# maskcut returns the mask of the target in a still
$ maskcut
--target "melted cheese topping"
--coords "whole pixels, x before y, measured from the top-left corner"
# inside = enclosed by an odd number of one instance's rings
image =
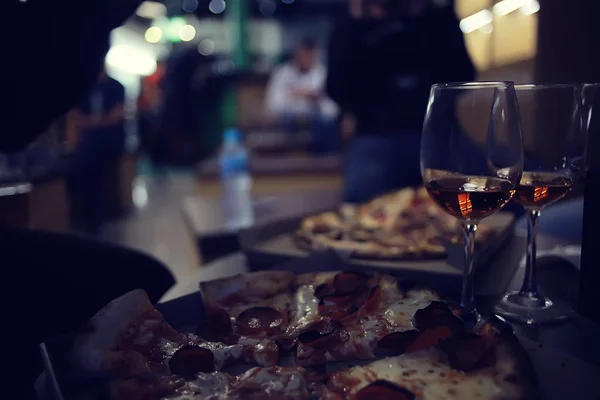
[[[428,290],[410,290],[403,295],[387,297],[385,302],[382,302],[382,315],[393,327],[398,328],[394,331],[402,331],[414,329],[413,322],[413,317],[417,310],[427,307],[433,300],[440,300],[436,293]]]
[[[302,285],[297,290],[295,294],[294,307],[291,311],[291,321],[286,333],[289,335],[294,335],[298,333],[298,331],[310,323],[320,318],[318,311],[318,300],[314,294],[315,285]]]
[[[421,400],[444,400],[475,399],[506,400],[523,398],[524,394],[517,384],[512,383],[516,368],[510,357],[510,350],[503,345],[499,345],[497,350],[497,362],[495,368],[489,368],[469,373],[463,373],[453,370],[448,364],[446,355],[440,349],[432,348],[414,353],[378,360],[366,366],[358,367],[332,375],[325,398],[336,398],[334,392],[343,393],[345,397],[350,397],[376,380],[386,380],[412,391]]]
[[[308,387],[309,383],[305,376],[305,370],[301,368],[288,368],[282,367],[260,368],[256,367],[249,370],[237,378],[233,378],[224,373],[198,374],[195,380],[186,382],[185,386],[177,391],[177,395],[168,397],[169,400],[208,400],[243,399],[258,392],[266,398],[291,398],[301,400],[310,398]]]
[[[178,389],[176,394],[165,398],[171,400],[194,400],[214,398],[214,399],[218,399],[221,397],[214,397],[226,391],[232,380],[230,376],[224,373],[218,372],[214,372],[209,374],[205,373],[198,373],[196,379],[185,382],[184,387]]]

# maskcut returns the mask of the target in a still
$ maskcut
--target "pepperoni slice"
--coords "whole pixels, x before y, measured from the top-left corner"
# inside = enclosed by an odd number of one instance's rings
[[[319,285],[315,290],[315,296],[320,299],[327,297],[339,297],[343,298],[354,294],[354,293],[361,292],[366,286],[368,280],[368,276],[353,272],[342,272],[335,275],[332,282]]]
[[[496,343],[485,337],[474,334],[464,334],[453,337],[441,343],[442,350],[447,354],[449,362],[452,368],[460,371],[467,372],[477,369],[485,368],[493,365],[496,360],[495,353]]]
[[[282,313],[274,308],[266,307],[252,307],[242,312],[237,318],[237,326],[240,331],[247,335],[255,335],[265,333],[275,334],[279,332],[284,321]]]
[[[198,334],[205,340],[213,342],[223,342],[229,344],[237,341],[233,334],[232,326],[229,314],[226,310],[214,308],[207,310],[207,319],[198,329]]]
[[[319,315],[335,319],[345,319],[357,315],[358,312],[362,310],[363,314],[374,310],[377,306],[380,295],[380,291],[378,285],[370,289],[365,288],[360,292],[347,296],[340,297],[330,296],[325,297],[320,300],[318,309]]]
[[[323,283],[315,288],[314,295],[319,299],[321,299],[327,296],[331,296],[335,294],[335,288],[331,285],[327,283]]]
[[[357,291],[365,287],[368,277],[364,275],[352,272],[342,272],[337,274],[336,274],[333,280],[333,285],[335,289],[337,295],[343,295],[352,293]]]
[[[432,301],[430,305],[417,311],[414,316],[414,325],[418,330],[422,330],[444,326],[449,328],[454,333],[460,333],[464,331],[464,323],[462,320],[455,316],[446,303],[436,301]]]
[[[377,356],[381,356],[383,357],[399,355],[404,353],[412,343],[416,340],[419,335],[419,332],[415,330],[400,332],[396,332],[389,334],[378,341],[375,347],[374,351]]]
[[[325,347],[330,343],[339,339],[343,340],[347,338],[347,334],[340,323],[338,321],[331,319],[323,319],[309,326],[310,327],[298,336],[298,341],[302,344],[310,345],[312,347]]]
[[[322,316],[337,319],[346,318],[358,312],[359,310],[371,296],[378,293],[373,289],[369,289],[367,284],[369,277],[363,274],[352,272],[341,272],[336,275],[330,283],[319,285],[315,290],[315,296],[320,299],[319,304],[319,314]]]
[[[213,353],[208,349],[196,346],[189,345],[181,348],[175,352],[169,361],[169,366],[172,373],[186,379],[193,379],[197,373],[209,373],[215,370]]]
[[[385,380],[377,380],[359,391],[353,398],[353,400],[370,400],[374,399],[387,400],[413,400],[416,398],[415,394],[404,388]]]
[[[379,286],[375,286],[370,289],[368,296],[362,307],[363,307],[364,311],[369,312],[374,311],[379,304],[379,301],[381,293]]]
[[[409,345],[405,352],[408,353],[416,352],[422,350],[438,345],[443,340],[448,338],[452,336],[452,332],[451,329],[445,326],[440,326],[432,328],[426,329],[419,333],[418,337]]]

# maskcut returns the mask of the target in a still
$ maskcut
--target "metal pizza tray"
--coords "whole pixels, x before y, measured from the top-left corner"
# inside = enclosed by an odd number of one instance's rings
[[[241,238],[241,242],[248,259],[249,267],[256,270],[267,269],[286,261],[305,257],[310,253],[299,248],[295,242],[294,235],[295,230],[300,226],[301,219],[294,219],[269,226],[252,232]],[[369,259],[350,258],[349,265],[357,268],[382,271],[393,274],[399,274],[408,279],[435,281],[442,277],[451,285],[457,284],[462,277],[464,262],[464,250],[462,245],[447,245],[448,259],[426,260],[396,260],[392,261]],[[490,227],[498,233],[476,250],[475,259],[475,270],[483,269],[488,263],[504,246],[513,236],[515,219],[513,213],[500,212],[484,220],[481,224]]]

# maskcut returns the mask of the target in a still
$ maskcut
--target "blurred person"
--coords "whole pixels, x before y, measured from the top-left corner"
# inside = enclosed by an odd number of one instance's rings
[[[10,360],[19,360],[18,367],[8,368],[4,378],[18,394],[11,396],[21,399],[34,398],[33,382],[43,369],[38,344],[53,336],[73,331],[87,321],[90,316],[111,300],[135,288],[145,289],[154,303],[174,284],[173,277],[161,263],[137,252],[75,236],[12,228],[0,223],[0,252],[2,259],[3,322],[15,332],[6,334],[7,343],[19,343],[5,346],[4,355]],[[28,26],[5,45],[7,53],[14,55],[0,62],[0,79],[3,91],[12,100],[0,107],[0,116],[3,126],[0,136],[0,152],[8,153],[20,150],[43,133],[53,121],[74,107],[95,85],[109,47],[109,32],[121,24],[139,6],[140,0],[92,0],[83,4],[72,0],[26,1],[0,1],[0,14],[8,21],[0,25],[0,33],[7,37],[19,26]]]
[[[152,146],[157,134],[160,113],[163,102],[162,82],[165,74],[165,61],[160,61],[155,72],[151,76],[143,77],[140,81],[140,92],[137,100],[138,132],[142,152],[148,154],[152,151]]]
[[[349,17],[335,26],[329,42],[329,67],[326,87],[327,93],[340,107],[344,113],[352,116],[356,126],[355,136],[351,141],[346,155],[344,200],[348,202],[363,202],[383,193],[408,186],[416,186],[422,183],[420,171],[420,136],[431,84],[438,83],[474,80],[475,70],[467,52],[458,21],[451,8],[435,8],[425,0],[349,0]]]
[[[317,44],[312,38],[305,38],[296,46],[293,59],[275,69],[268,85],[266,97],[266,107],[267,117],[270,122],[279,124],[290,133],[296,135],[304,124],[310,132],[310,150],[315,153],[327,153],[335,151],[337,147],[336,119],[338,112],[337,106],[326,96],[324,89],[327,70],[324,64],[319,61]]]
[[[111,169],[123,154],[125,149],[125,130],[124,107],[126,96],[124,86],[116,80],[111,78],[104,69],[100,74],[97,85],[93,89],[75,109],[69,113],[68,119],[72,121],[73,129],[70,133],[70,142],[74,145],[69,174],[69,188],[72,210],[72,215],[75,222],[80,223],[83,231],[90,234],[96,234],[102,222],[108,215],[109,209],[108,205],[109,201],[108,193]]]
[[[173,52],[167,63],[164,76],[161,81],[161,89],[163,101],[159,117],[159,126],[157,135],[152,145],[151,156],[154,165],[194,165],[204,157],[207,151],[203,145],[203,138],[210,133],[203,129],[207,122],[219,117],[219,112],[215,109],[219,103],[219,97],[212,92],[213,88],[208,85],[208,78],[211,73],[214,60],[213,56],[207,56],[199,53],[196,46],[186,46]]]

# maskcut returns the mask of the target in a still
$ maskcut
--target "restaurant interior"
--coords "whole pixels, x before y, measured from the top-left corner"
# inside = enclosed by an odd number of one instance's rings
[[[310,272],[308,265],[329,262],[332,248],[348,269],[391,275],[455,294],[469,313],[472,306],[464,290],[474,291],[478,309],[486,310],[508,322],[526,348],[541,379],[542,398],[598,398],[596,378],[600,377],[600,327],[597,262],[592,260],[595,190],[596,136],[593,111],[595,83],[600,81],[598,6],[589,0],[381,0],[380,4],[410,3],[395,34],[411,30],[418,43],[386,41],[385,51],[366,61],[353,52],[347,20],[361,20],[370,9],[359,0],[144,0],[123,24],[112,31],[104,69],[95,87],[24,150],[0,155],[0,223],[8,229],[45,232],[147,256],[131,274],[144,275],[147,258],[154,263],[138,286],[162,305],[197,294],[199,283],[249,272],[285,268],[291,261],[300,272]],[[455,163],[462,173],[476,159],[471,144],[504,166],[494,167],[505,183],[517,177],[503,204],[472,219],[460,199],[449,225],[461,218],[466,230],[444,245],[443,256],[359,256],[366,240],[359,239],[357,248],[331,247],[316,239],[318,227],[301,239],[298,233],[317,223],[305,218],[338,209],[342,223],[348,219],[341,204],[368,204],[371,199],[410,187],[415,198],[428,191],[439,207],[452,208],[442,198],[444,176],[429,172]],[[540,214],[540,209],[510,200],[525,178],[530,152],[547,161],[557,157],[568,170],[568,187]],[[481,97],[493,92],[493,104],[468,95],[456,110],[471,145],[448,142],[444,150],[426,140],[451,117],[434,114],[446,95],[444,84],[429,91],[431,84],[467,81],[497,83],[455,87],[462,92],[479,89]],[[529,305],[511,306],[507,293],[524,291],[529,281],[529,302],[539,285],[552,299],[540,297],[545,312],[523,314]],[[38,398],[62,398],[51,368],[43,357],[46,377],[38,379]],[[377,75],[398,67],[394,83],[410,95],[389,95]],[[510,161],[513,141],[508,131],[513,112],[524,137],[515,152],[521,161]],[[572,162],[559,142],[571,140],[576,124],[580,154]],[[561,89],[584,99],[562,114],[558,108]],[[375,93],[394,102],[368,108],[356,93]],[[422,200],[403,203],[406,190],[387,206],[405,211]],[[97,275],[83,262],[72,276],[75,281]],[[123,274],[137,260],[114,259]],[[61,246],[61,254],[81,252],[84,246]],[[478,221],[503,207],[502,211],[483,220],[478,232],[482,239],[474,244]],[[389,122],[399,134],[375,133]],[[527,108],[525,95],[538,96],[532,110]],[[109,286],[120,277],[106,276],[97,281]],[[233,171],[236,157],[243,157],[245,168]],[[378,16],[379,0],[365,0]],[[339,243],[354,234],[335,231]],[[67,331],[81,322],[78,316],[65,325]],[[516,93],[520,110],[512,109],[511,96]],[[452,151],[458,155],[447,162],[438,161]],[[115,288],[103,304],[123,293]],[[375,17],[364,24],[372,29],[380,21]],[[47,260],[50,270],[62,260]],[[363,173],[377,167],[372,179]],[[457,190],[470,190],[471,180]],[[51,335],[67,333],[58,326]],[[489,137],[506,134],[496,143]],[[504,149],[498,157],[493,146]]]

